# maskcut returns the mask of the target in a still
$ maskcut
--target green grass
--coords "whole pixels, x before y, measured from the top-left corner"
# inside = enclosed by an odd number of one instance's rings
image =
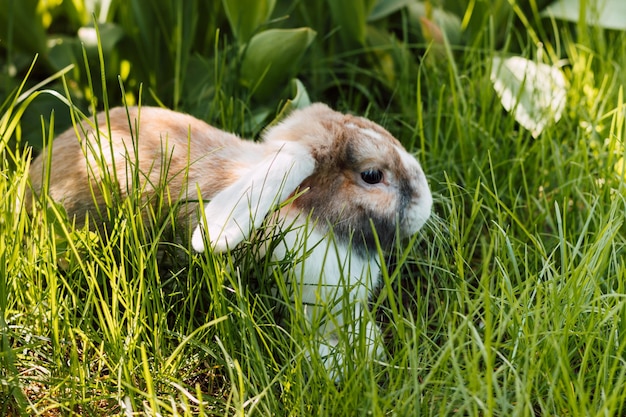
[[[593,31],[578,38],[564,29],[562,57],[568,59],[569,100],[563,119],[535,139],[503,111],[490,83],[488,61],[496,52],[492,45],[455,51],[455,66],[444,59],[424,62],[415,73],[407,62],[404,82],[387,99],[398,106],[371,103],[366,106],[353,83],[330,104],[341,110],[359,109],[388,128],[420,157],[436,199],[433,219],[410,247],[400,246],[388,256],[382,284],[371,304],[385,332],[387,359],[379,361],[357,360],[346,363],[344,380],[339,384],[327,375],[319,358],[306,359],[305,350],[315,344],[298,307],[288,302],[283,276],[294,272],[255,260],[253,247],[227,255],[186,254],[164,267],[159,239],[162,229],[146,229],[136,220],[139,207],[131,200],[118,203],[115,226],[106,239],[68,222],[59,206],[43,198],[31,215],[24,208],[29,152],[11,146],[5,129],[0,140],[0,415],[163,415],[354,416],[366,415],[567,416],[624,415],[626,411],[626,290],[625,233],[626,191],[615,165],[623,155],[624,109],[622,85],[626,84],[626,35]],[[221,127],[243,132],[254,104],[222,82],[221,69],[211,82],[218,92],[206,117]],[[313,98],[327,98],[314,89],[315,79],[325,79],[332,70],[312,65],[308,68]],[[8,103],[0,113],[11,120],[22,118],[19,105]],[[354,357],[365,358],[365,349],[357,344]],[[39,135],[48,140],[54,135],[46,126]],[[334,77],[358,78],[356,74],[331,73]]]

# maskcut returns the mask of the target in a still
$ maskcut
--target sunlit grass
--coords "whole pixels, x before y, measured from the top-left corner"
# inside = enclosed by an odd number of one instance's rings
[[[384,331],[386,358],[368,361],[363,344],[355,343],[355,360],[347,361],[340,384],[327,373],[319,357],[308,357],[317,342],[285,283],[291,271],[288,265],[273,265],[254,256],[259,247],[248,244],[228,255],[190,253],[182,243],[164,240],[170,218],[157,206],[148,229],[142,224],[137,196],[114,203],[106,237],[68,221],[60,206],[41,196],[30,214],[25,208],[29,152],[9,154],[8,138],[0,138],[0,396],[0,414],[5,415],[253,415],[399,415],[531,416],[536,415],[624,415],[626,400],[626,279],[624,217],[626,206],[623,182],[614,165],[624,155],[621,143],[624,125],[622,92],[613,86],[624,84],[626,60],[621,42],[605,45],[613,61],[603,60],[584,45],[567,44],[572,84],[565,118],[535,139],[502,110],[490,83],[487,61],[494,49],[464,51],[454,67],[444,60],[419,67],[409,91],[399,87],[394,94],[415,107],[415,125],[372,104],[367,116],[384,124],[420,158],[436,197],[433,219],[409,247],[405,242],[386,255],[381,283],[370,304]],[[216,95],[209,117],[221,116],[223,129],[243,130],[251,104],[245,98]],[[331,104],[343,110],[361,106],[347,93]],[[13,104],[1,109],[6,118],[21,116]],[[228,92],[218,73],[211,88]],[[43,128],[41,135],[49,142],[53,133]]]

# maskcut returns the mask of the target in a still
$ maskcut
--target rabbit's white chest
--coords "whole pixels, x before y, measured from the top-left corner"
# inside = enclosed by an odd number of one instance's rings
[[[274,259],[281,260],[288,255],[298,260],[294,268],[294,277],[297,282],[292,283],[304,303],[311,305],[320,305],[331,304],[348,293],[350,301],[366,302],[370,292],[377,281],[380,270],[377,260],[355,254],[350,248],[337,242],[327,233],[321,232],[315,228],[310,228],[304,226],[293,228],[282,237],[282,242],[274,251],[272,255]]]
[[[383,351],[380,344],[380,332],[376,324],[365,315],[368,297],[378,278],[380,270],[377,260],[358,255],[348,247],[336,242],[329,234],[314,228],[309,228],[306,224],[294,228],[284,234],[281,243],[272,254],[273,259],[284,259],[288,256],[298,260],[293,266],[292,298],[300,301],[304,307],[305,315],[321,337],[318,352],[331,374],[337,376],[336,371],[341,364],[351,345],[359,340],[365,340],[370,354],[380,357]],[[341,346],[339,332],[346,332],[350,344]]]

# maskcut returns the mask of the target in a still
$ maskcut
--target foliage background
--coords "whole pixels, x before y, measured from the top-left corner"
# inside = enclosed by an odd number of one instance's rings
[[[254,124],[249,122],[246,131],[257,134],[267,115],[283,101],[297,94],[290,78],[299,78],[308,92],[318,100],[334,101],[349,100],[363,109],[374,104],[382,108],[392,106],[405,117],[414,115],[416,74],[420,60],[434,37],[441,45],[443,35],[452,41],[451,47],[499,48],[506,43],[509,50],[518,52],[528,44],[529,39],[516,39],[504,27],[522,26],[514,11],[525,13],[548,2],[509,5],[508,1],[486,2],[452,1],[442,5],[403,0],[385,1],[312,2],[292,1],[210,1],[188,0],[180,2],[158,1],[148,5],[140,1],[29,1],[3,0],[0,22],[5,29],[2,36],[4,80],[1,93],[6,97],[20,85],[37,53],[37,62],[28,81],[31,85],[59,71],[68,71],[66,77],[75,104],[86,110],[91,103],[101,110],[104,106],[103,81],[111,106],[120,105],[125,98],[130,105],[140,100],[140,86],[145,92],[141,98],[146,104],[158,103],[216,121],[234,119],[233,128],[244,122],[235,114],[223,115],[222,102],[230,98],[240,102],[239,107],[252,107]],[[28,137],[37,146],[38,114],[48,114],[51,108],[64,108],[58,100],[45,96],[34,101],[32,115],[34,134]],[[270,31],[297,28],[304,32],[291,36],[281,32],[272,39]],[[423,19],[434,22],[433,33],[423,31]],[[61,81],[47,84],[64,95]],[[494,24],[489,40],[482,28]],[[99,59],[97,35],[101,40],[103,63]],[[120,83],[124,84],[125,96],[120,95]],[[57,130],[69,125],[67,118]],[[93,30],[96,23],[99,35]]]
[[[597,16],[609,10],[615,17],[624,11],[619,1],[559,1],[546,13],[549,1],[461,0],[423,2],[404,0],[297,1],[173,0],[142,1],[0,0],[0,196],[0,415],[127,415],[132,412],[159,415],[573,415],[623,415],[626,403],[624,217],[623,85],[626,80],[626,44],[622,26],[604,27]],[[122,221],[107,243],[87,231],[72,227],[58,207],[43,198],[32,216],[23,210],[29,157],[72,122],[67,102],[86,113],[122,104],[159,104],[193,114],[217,126],[253,138],[290,106],[304,106],[310,101],[325,101],[339,110],[365,115],[387,127],[421,160],[437,199],[434,221],[414,243],[393,253],[373,306],[387,333],[389,358],[385,363],[348,363],[346,383],[338,385],[323,374],[319,363],[307,363],[297,349],[312,342],[296,330],[289,334],[276,317],[276,301],[262,279],[268,269],[243,252],[230,257],[190,256],[178,270],[163,271],[158,262],[156,238],[137,223]],[[503,109],[490,78],[495,57],[517,55],[558,68],[567,81],[566,107],[561,121],[549,125],[536,139]],[[120,218],[136,219],[135,207],[125,203],[119,206]],[[299,328],[294,312],[290,329]]]

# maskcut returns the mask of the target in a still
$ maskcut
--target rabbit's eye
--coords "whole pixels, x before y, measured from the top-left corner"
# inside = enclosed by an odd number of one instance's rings
[[[369,169],[360,173],[361,177],[363,181],[369,184],[377,184],[381,182],[383,178],[383,174],[381,170],[377,169]]]

